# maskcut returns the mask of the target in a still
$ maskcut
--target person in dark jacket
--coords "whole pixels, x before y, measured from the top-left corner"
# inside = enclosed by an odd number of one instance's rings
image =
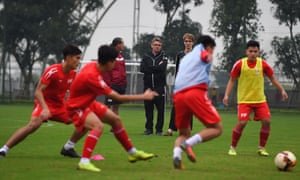
[[[192,51],[194,43],[194,35],[193,35],[189,33],[185,33],[183,36],[183,40],[185,49],[184,50],[179,52],[176,57],[175,75],[176,78],[177,73],[179,68],[180,62],[186,54]],[[169,123],[169,127],[167,131],[164,135],[167,136],[172,136],[173,132],[173,131],[177,131],[177,128],[175,124],[175,113],[174,104],[171,110],[170,120]],[[191,118],[191,122],[190,126],[192,130],[193,122],[193,118]]]
[[[149,88],[157,92],[160,96],[156,96],[153,100],[144,100],[144,104],[146,119],[144,135],[149,135],[153,134],[153,119],[154,105],[157,110],[157,122],[155,127],[156,131],[156,135],[162,135],[163,126],[164,122],[165,98],[166,73],[167,63],[167,57],[161,49],[162,43],[161,39],[157,37],[154,37],[151,42],[151,46],[152,50],[151,52],[145,54],[141,62],[140,66],[140,70],[144,75],[143,79],[144,83],[144,90],[149,89]]]

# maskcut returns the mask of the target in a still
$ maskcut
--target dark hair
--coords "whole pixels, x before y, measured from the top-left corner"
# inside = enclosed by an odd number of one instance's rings
[[[123,42],[122,38],[118,37],[117,37],[115,38],[114,38],[111,44],[112,47],[115,47],[119,44]]]
[[[110,61],[114,61],[118,55],[119,54],[117,50],[113,47],[107,45],[103,45],[99,47],[98,52],[98,62],[99,64],[103,64],[103,65]]]
[[[260,45],[258,41],[253,40],[249,40],[246,45],[246,48],[253,47],[258,47],[256,48],[260,49]]]
[[[204,44],[202,45],[206,48],[208,46],[215,47],[216,45],[215,40],[211,37],[208,35],[200,35],[197,40],[197,43],[195,44],[201,44],[199,43]]]
[[[67,44],[63,49],[62,51],[64,60],[68,55],[73,55],[71,56],[75,55],[79,55],[83,52],[76,46],[71,44]]]

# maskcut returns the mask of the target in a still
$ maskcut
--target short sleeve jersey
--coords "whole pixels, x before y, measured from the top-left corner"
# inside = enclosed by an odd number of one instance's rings
[[[234,78],[238,78],[240,76],[242,64],[242,60],[238,60],[234,65],[231,71],[230,76],[230,77]],[[264,74],[269,77],[271,77],[274,73],[274,72],[270,65],[264,60],[262,62],[262,66]],[[250,68],[252,68],[256,66],[256,61],[249,61],[248,59],[247,64]]]
[[[70,95],[67,102],[67,108],[72,110],[73,109],[84,109],[88,107],[95,100],[97,96],[106,95],[111,94],[112,90],[104,81],[101,73],[97,67],[97,62],[90,62],[83,67],[80,72],[75,79],[71,86],[70,91]]]
[[[72,70],[68,73],[64,73],[63,71],[62,64],[54,64],[46,68],[46,69],[40,79],[40,82],[48,86],[45,88],[47,89],[43,90],[43,95],[46,102],[50,109],[51,108],[60,108],[64,106],[65,97],[66,93],[75,77],[77,71],[73,70]]]

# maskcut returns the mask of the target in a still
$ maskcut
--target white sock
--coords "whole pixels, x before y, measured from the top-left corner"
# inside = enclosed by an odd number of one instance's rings
[[[173,158],[179,158],[181,161],[181,157],[182,149],[179,147],[175,147],[173,150]]]
[[[0,151],[4,151],[6,154],[8,152],[10,148],[8,146],[4,145],[0,150]]]
[[[135,147],[131,148],[128,152],[128,154],[133,154],[137,151]]]
[[[202,138],[199,134],[195,134],[195,135],[189,138],[185,141],[188,145],[193,146],[197,144],[202,142]]]
[[[68,140],[66,144],[64,145],[64,149],[67,150],[74,148],[75,144],[75,143],[69,140]]]
[[[89,163],[90,161],[90,159],[88,158],[81,158],[80,161],[80,163],[85,164]]]

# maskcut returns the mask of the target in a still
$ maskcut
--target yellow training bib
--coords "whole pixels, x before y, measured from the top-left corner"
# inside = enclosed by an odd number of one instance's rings
[[[238,92],[237,96],[238,100],[238,104],[244,103],[248,103],[252,104],[257,103],[261,103],[266,101],[266,98],[264,92],[264,77],[262,64],[262,60],[261,58],[257,58],[256,60],[256,64],[254,68],[250,68],[247,63],[247,57],[246,57],[242,59],[242,64],[241,69],[240,76],[238,79]]]

